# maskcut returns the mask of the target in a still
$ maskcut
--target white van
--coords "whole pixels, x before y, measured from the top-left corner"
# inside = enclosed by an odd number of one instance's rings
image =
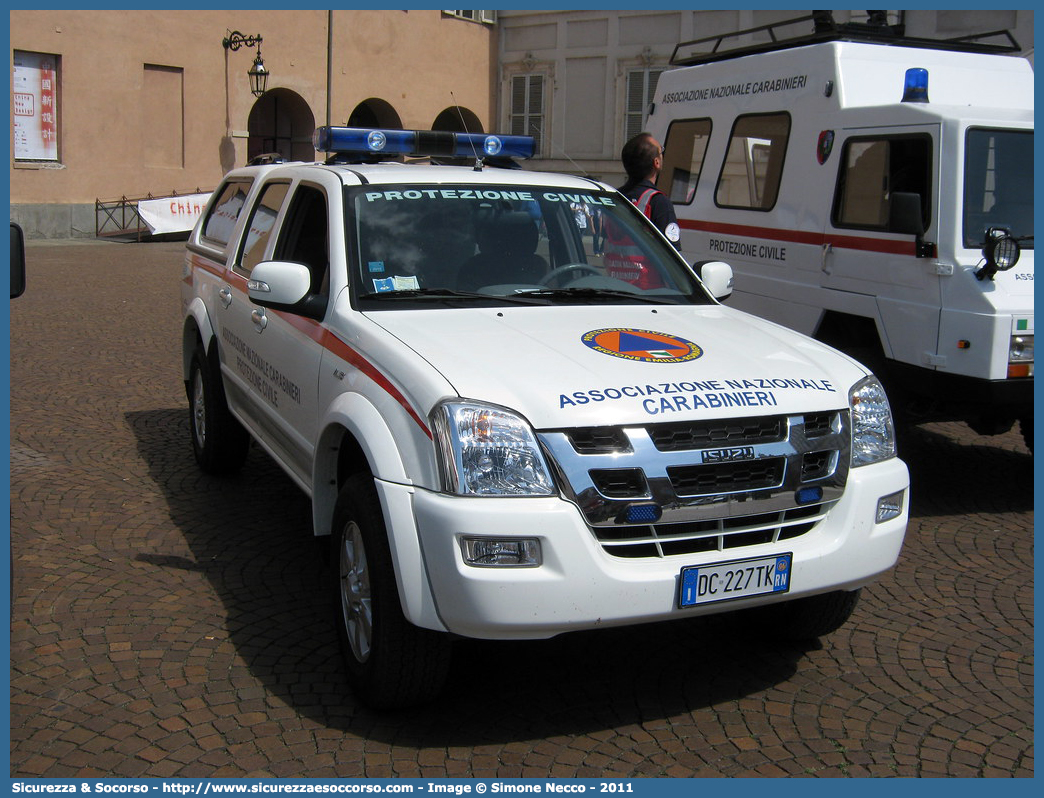
[[[1007,31],[984,35],[1005,40],[991,45],[984,36],[946,41],[907,38],[896,25],[834,24],[826,11],[802,19],[816,28],[810,35],[779,41],[773,26],[737,33],[772,38],[767,44],[725,49],[725,35],[678,45],[671,62],[684,65],[661,76],[647,127],[666,147],[659,188],[672,199],[682,230],[681,248],[687,260],[727,259],[737,273],[732,305],[778,322],[853,354],[881,376],[897,414],[909,420],[964,420],[981,434],[1005,433],[1016,419],[1032,448],[1033,346],[1033,69]]]

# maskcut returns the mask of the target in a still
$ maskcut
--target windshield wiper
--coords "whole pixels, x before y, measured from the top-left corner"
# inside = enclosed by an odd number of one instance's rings
[[[572,288],[548,289],[526,292],[526,296],[545,298],[550,300],[569,299],[591,300],[604,299],[616,300],[620,299],[645,303],[658,304],[674,304],[664,296],[651,296],[613,289],[593,288]]]
[[[385,301],[390,300],[413,299],[452,300],[459,299],[504,302],[527,305],[536,305],[545,303],[532,301],[525,298],[529,294],[505,296],[464,291],[442,288],[418,288],[370,293],[359,296],[359,300],[372,300]]]

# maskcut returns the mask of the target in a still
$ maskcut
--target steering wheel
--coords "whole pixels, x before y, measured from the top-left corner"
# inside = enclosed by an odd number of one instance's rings
[[[601,273],[596,267],[583,263],[570,263],[553,269],[549,272],[540,280],[540,284],[547,286],[556,278],[571,271],[581,271],[596,275]]]

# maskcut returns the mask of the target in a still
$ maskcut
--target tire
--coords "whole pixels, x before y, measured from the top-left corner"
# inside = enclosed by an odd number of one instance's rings
[[[802,598],[753,610],[755,623],[769,635],[780,640],[800,641],[814,639],[834,632],[848,620],[857,605],[861,589],[849,592],[839,591]]]
[[[335,610],[339,638],[349,681],[360,702],[374,709],[395,709],[423,703],[436,697],[443,687],[449,671],[451,643],[447,634],[420,628],[408,622],[403,614],[382,513],[373,478],[368,474],[359,474],[349,478],[338,497],[331,536]]]
[[[245,462],[249,446],[249,434],[229,412],[216,358],[208,358],[201,346],[196,349],[191,363],[188,386],[189,406],[189,425],[195,459],[202,470],[210,474],[228,474],[239,470]]]

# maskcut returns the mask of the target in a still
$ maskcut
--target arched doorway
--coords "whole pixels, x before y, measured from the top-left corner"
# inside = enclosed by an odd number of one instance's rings
[[[247,150],[248,159],[267,153],[279,153],[285,160],[304,161],[315,161],[315,151],[312,144],[312,136],[315,126],[315,119],[306,101],[294,91],[283,88],[276,88],[267,92],[256,102],[251,110],[248,121],[249,136]]]
[[[370,98],[358,104],[351,113],[346,123],[348,127],[380,128],[393,129],[402,129],[402,123],[398,114],[390,104],[378,98]]]
[[[458,106],[451,106],[440,112],[431,125],[431,129],[435,131],[441,131],[475,133],[484,133],[483,127],[479,119],[473,112],[466,108]]]

